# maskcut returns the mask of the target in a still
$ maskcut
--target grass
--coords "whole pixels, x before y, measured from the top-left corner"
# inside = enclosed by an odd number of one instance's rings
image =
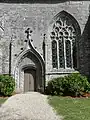
[[[0,105],[4,103],[7,99],[7,98],[0,97]]]
[[[54,108],[58,114],[64,117],[64,119],[62,120],[90,120],[90,98],[78,98],[64,97],[50,96],[49,96],[48,100],[49,98],[49,104],[54,107]]]

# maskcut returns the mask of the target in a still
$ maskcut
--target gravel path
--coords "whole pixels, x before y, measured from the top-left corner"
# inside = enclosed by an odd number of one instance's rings
[[[11,97],[0,107],[0,120],[61,120],[62,116],[61,118],[55,114],[55,110],[54,112],[52,108],[47,102],[48,102],[47,97],[46,95],[43,95],[39,93],[35,92],[31,92],[23,94],[18,94]]]

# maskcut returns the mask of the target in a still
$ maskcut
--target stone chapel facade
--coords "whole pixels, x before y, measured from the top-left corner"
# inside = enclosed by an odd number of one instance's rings
[[[90,2],[89,0],[85,1],[76,0],[67,1],[69,0],[63,1],[57,0],[56,2],[53,0],[52,1],[48,0],[50,1],[39,3],[40,2],[34,3],[16,3],[18,2],[12,3],[4,2],[0,3],[0,74],[10,74],[15,78],[16,86],[16,90],[21,92],[34,91],[44,91],[45,86],[47,81],[52,79],[53,78],[65,75],[74,72],[78,71],[83,74],[89,76],[90,74]]]

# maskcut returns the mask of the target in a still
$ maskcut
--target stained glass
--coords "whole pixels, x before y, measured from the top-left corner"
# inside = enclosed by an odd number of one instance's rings
[[[53,68],[57,68],[58,67],[57,64],[58,66],[57,61],[57,43],[54,39],[52,42],[52,62]]]
[[[63,40],[59,40],[59,64],[60,66],[58,67],[63,68],[65,67],[64,60],[64,47]]]
[[[69,40],[66,40],[66,66],[68,67],[72,67],[71,58],[71,44]]]

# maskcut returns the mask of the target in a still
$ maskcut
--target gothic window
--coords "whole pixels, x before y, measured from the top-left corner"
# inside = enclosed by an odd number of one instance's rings
[[[77,64],[77,55],[76,51],[77,51],[76,45],[76,41],[78,34],[77,36],[77,31],[75,27],[76,27],[73,23],[71,19],[67,16],[66,15],[62,15],[60,16],[59,16],[53,24],[52,26],[52,30],[50,36],[50,37],[52,41],[52,64],[53,68],[58,68],[56,69],[63,68],[76,68]]]

